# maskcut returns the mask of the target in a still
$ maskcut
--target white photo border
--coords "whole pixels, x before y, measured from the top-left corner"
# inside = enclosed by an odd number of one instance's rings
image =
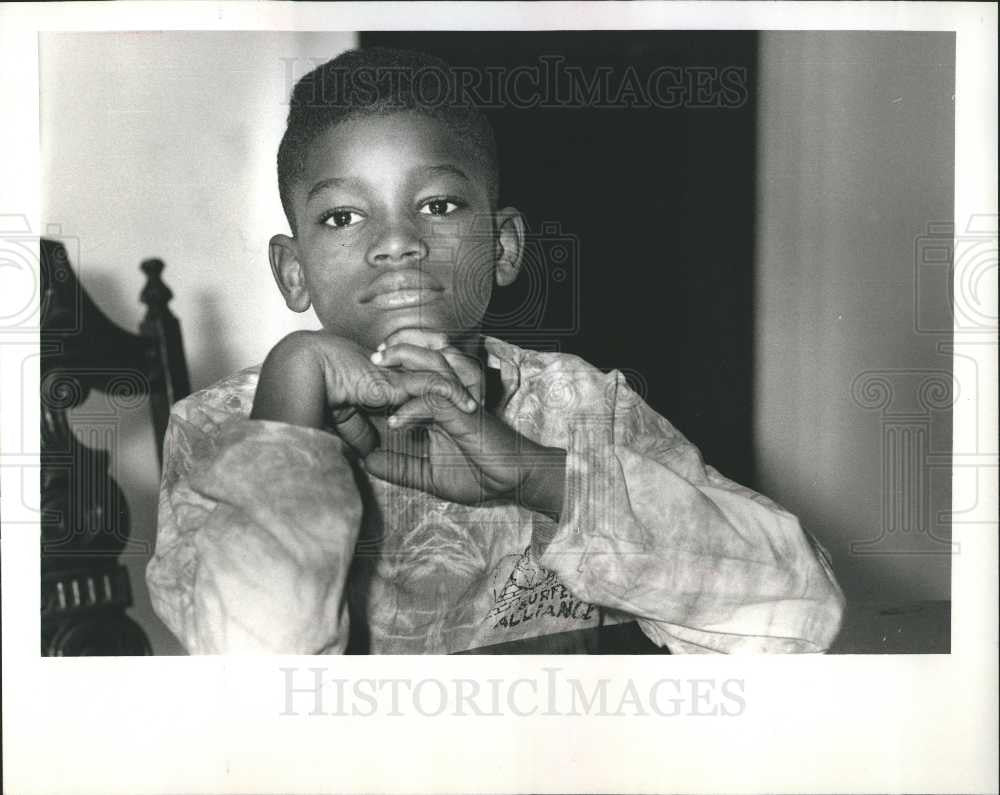
[[[712,658],[603,657],[87,658],[68,660],[38,658],[38,534],[22,524],[2,535],[4,779],[9,792],[124,792],[526,791],[741,792],[995,791],[997,784],[997,493],[983,494],[974,520],[953,528],[962,553],[954,558],[951,655]],[[33,231],[41,229],[38,76],[38,32],[61,30],[202,30],[672,29],[951,30],[957,32],[955,229],[963,231],[974,217],[997,215],[997,5],[934,3],[432,3],[310,4],[124,2],[100,3],[5,4],[0,8],[5,158],[0,185],[0,215],[20,215]],[[580,716],[543,714],[498,717],[391,715],[372,717],[285,715],[285,667],[304,671],[324,667],[328,679],[503,680],[507,699],[516,680],[527,680],[512,703],[530,706],[530,693],[554,676],[587,683],[631,681],[644,694],[666,675],[682,682],[740,680],[745,709],[733,716]],[[2,396],[0,494],[15,494],[38,468],[38,343],[37,334],[5,334],[0,343]],[[984,393],[964,391],[954,413],[955,440],[977,433],[996,444],[996,348],[955,330],[955,352],[976,359]],[[17,520],[9,500],[0,502],[5,524]],[[974,469],[956,467],[954,479],[977,477]]]

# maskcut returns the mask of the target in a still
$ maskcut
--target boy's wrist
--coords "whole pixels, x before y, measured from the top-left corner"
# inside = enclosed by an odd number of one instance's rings
[[[284,337],[271,350],[262,366],[250,418],[255,419],[279,421],[306,427],[319,428],[323,425],[325,402],[325,386],[319,360],[310,344],[310,338],[313,332],[297,331]]]
[[[538,446],[538,450],[531,453],[528,474],[522,482],[518,501],[522,507],[547,516],[555,521],[559,521],[563,509],[566,465],[566,451],[558,448]]]

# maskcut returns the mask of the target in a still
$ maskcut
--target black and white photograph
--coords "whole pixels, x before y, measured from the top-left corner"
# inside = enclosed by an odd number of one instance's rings
[[[17,792],[315,791],[989,791],[996,786],[997,425],[996,4],[915,4],[913,21],[872,4],[817,5],[814,26],[805,4],[745,4],[759,15],[725,21],[726,4],[638,4],[617,23],[609,3],[470,4],[199,4],[127,4],[58,22],[38,5],[35,30],[7,4],[9,50],[33,76],[7,95],[30,99],[27,154],[5,166],[31,190],[1,207],[3,417],[4,631],[50,711],[115,693],[95,717],[114,726],[104,760],[81,751],[45,772],[34,726],[8,747],[36,760],[13,762]],[[644,761],[601,773],[550,737],[535,755],[528,738],[556,727]],[[283,770],[328,744],[356,754],[348,766],[324,757],[310,772]],[[120,759],[139,781],[92,779]],[[155,752],[151,735],[121,730],[134,722],[179,745]],[[280,737],[272,764],[253,725]],[[188,747],[216,761],[171,767]],[[19,680],[5,650],[4,698]],[[454,763],[439,744],[473,743]],[[730,770],[710,747],[737,747]],[[11,569],[33,601],[12,597]],[[186,703],[207,716],[187,729]],[[782,748],[803,760],[781,770]],[[761,732],[793,739],[773,748]]]

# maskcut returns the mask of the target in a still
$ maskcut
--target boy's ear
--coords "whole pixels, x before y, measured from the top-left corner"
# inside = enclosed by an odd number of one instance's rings
[[[311,302],[302,268],[298,258],[296,242],[293,238],[278,233],[269,240],[269,257],[272,273],[288,308],[299,313],[304,312],[310,308]]]
[[[497,211],[495,216],[497,233],[496,248],[496,283],[501,286],[507,286],[514,282],[520,272],[524,250],[525,234],[525,225],[523,217],[518,209],[511,207],[507,207]]]

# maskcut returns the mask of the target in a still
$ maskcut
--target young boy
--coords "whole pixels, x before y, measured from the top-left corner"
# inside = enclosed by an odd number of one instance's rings
[[[606,375],[574,356],[524,350],[478,333],[494,284],[508,285],[518,276],[524,239],[524,220],[513,207],[498,208],[497,154],[489,125],[475,109],[427,88],[447,74],[446,64],[416,53],[371,49],[347,52],[303,78],[296,86],[278,158],[279,188],[292,235],[275,235],[269,246],[273,275],[288,307],[299,313],[313,307],[323,330],[295,333],[278,342],[260,367],[248,369],[176,404],[167,433],[157,547],[146,574],[155,609],[191,653],[340,653],[350,649],[380,653],[447,653],[636,619],[648,638],[674,652],[825,651],[838,631],[844,602],[824,553],[777,504],[720,476],[673,426],[646,406],[616,371]]]

